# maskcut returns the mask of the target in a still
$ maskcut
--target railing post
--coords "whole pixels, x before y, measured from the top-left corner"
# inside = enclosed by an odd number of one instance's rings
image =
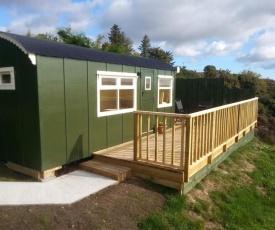
[[[149,138],[150,132],[150,115],[148,115],[147,120],[147,152],[146,150],[147,154],[146,152],[147,156],[147,160],[151,159],[150,158],[150,142],[149,144],[150,140],[150,136]]]
[[[192,157],[192,137],[193,119],[192,117],[188,117],[186,120],[186,142],[185,155],[185,159],[184,176],[184,181],[187,182],[189,181],[189,171],[191,163]]]
[[[215,142],[216,128],[216,112],[215,110],[212,114],[211,119],[211,126],[212,124],[211,131],[210,144],[210,148],[211,154],[208,158],[208,162],[209,164],[212,163],[213,158],[213,154],[215,146]]]
[[[137,161],[137,157],[139,150],[139,140],[140,142],[139,133],[139,115],[138,113],[134,113],[134,158],[133,156],[134,161]]]
[[[238,115],[237,119],[238,123],[237,121],[237,137],[235,141],[238,142],[239,141],[240,127],[240,112],[241,104],[238,105],[238,108],[237,117]]]
[[[155,161],[158,162],[158,115],[155,115]]]
[[[165,163],[166,157],[166,129],[167,121],[167,117],[165,116],[164,118],[164,122],[163,127],[164,125],[163,140],[163,163]]]

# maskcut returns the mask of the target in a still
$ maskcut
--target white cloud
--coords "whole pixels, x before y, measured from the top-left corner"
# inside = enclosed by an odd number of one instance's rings
[[[273,28],[266,31],[261,35],[257,38],[256,44],[249,52],[241,54],[239,58],[238,59],[239,61],[248,64],[257,64],[261,65],[265,68],[270,68],[275,65],[268,62],[274,62],[275,58],[275,39],[274,41],[275,33],[275,28]]]
[[[206,54],[211,55],[223,56],[235,51],[239,50],[242,46],[243,44],[240,42],[231,43],[227,43],[224,41],[214,41],[205,48]]]
[[[84,31],[91,27],[95,21],[95,15],[92,14],[93,9],[99,5],[103,4],[103,0],[99,0],[79,2],[73,2],[70,0],[61,0],[57,1],[53,0],[41,1],[25,0],[27,1],[19,0],[11,1],[1,0],[1,7],[5,8],[13,19],[13,21],[7,26],[10,31],[17,33],[26,33],[29,28],[33,33],[37,33],[46,32],[53,33],[57,27],[71,25],[72,28],[79,31]]]
[[[182,45],[179,46],[175,48],[174,53],[176,55],[180,56],[195,57],[201,55],[203,53],[203,49],[206,47],[207,43],[205,42],[199,42],[194,44],[190,43]]]
[[[96,36],[99,32],[107,38],[111,28],[114,24],[118,24],[128,37],[132,39],[137,48],[144,35],[148,35],[152,44],[173,52],[177,57],[182,56],[198,59],[199,57],[222,56],[229,55],[233,56],[239,51],[238,61],[247,65],[252,64],[260,65],[264,68],[273,68],[275,32],[274,26],[275,18],[275,1],[265,0],[222,0],[206,0],[202,1],[178,0],[97,0],[49,0],[45,1],[29,0],[0,0],[0,9],[4,9],[12,20],[9,24],[0,24],[0,30],[9,30],[15,33],[26,33],[29,28],[32,33],[55,32],[56,27],[71,25],[74,30],[83,31],[90,36]],[[255,34],[259,35],[256,41],[252,44],[251,39]]]

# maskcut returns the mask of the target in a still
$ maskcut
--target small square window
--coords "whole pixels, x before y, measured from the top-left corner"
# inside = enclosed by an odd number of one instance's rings
[[[0,90],[14,90],[15,88],[14,70],[14,68],[12,67],[3,67],[5,68],[0,68]]]
[[[145,90],[151,90],[151,77],[146,76],[145,79]]]
[[[11,84],[11,75],[9,74],[2,74],[2,76],[1,80],[2,84]]]

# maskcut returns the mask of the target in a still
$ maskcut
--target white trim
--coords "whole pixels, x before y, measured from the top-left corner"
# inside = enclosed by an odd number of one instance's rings
[[[36,55],[32,53],[29,53],[28,56],[31,61],[33,65],[36,65]]]
[[[100,117],[118,114],[129,113],[135,111],[137,107],[137,79],[138,77],[136,73],[115,72],[105,71],[97,71],[98,78],[97,79],[97,116]],[[133,90],[133,108],[121,109],[119,109],[119,95],[117,97],[117,109],[101,112],[100,109],[100,92],[103,90],[116,90],[118,94],[119,94],[119,90],[122,90],[125,89]],[[116,84],[114,85],[102,85],[102,79],[105,78],[112,78],[116,79]],[[123,78],[128,78],[133,80],[132,85],[121,85],[121,79],[125,79]]]
[[[158,94],[157,103],[157,108],[162,108],[169,107],[173,106],[172,102],[173,94],[173,83],[174,79],[173,76],[159,75],[158,76],[158,89],[157,96]],[[170,94],[169,103],[163,103],[161,104],[159,103],[160,99],[160,91],[161,89],[166,90],[170,90]],[[170,86],[168,87],[160,87],[160,80],[162,79],[166,79],[170,80]]]
[[[163,78],[170,79],[174,79],[173,76],[159,75],[158,74],[158,78]]]
[[[151,76],[145,76],[145,90],[151,90],[151,84],[152,80],[151,82]],[[148,78],[150,83],[149,84],[149,88],[146,87],[146,81]]]
[[[102,71],[97,71],[98,76],[105,76],[103,77],[107,76],[120,77],[133,77],[138,78],[137,74],[135,73],[118,72]]]
[[[15,82],[14,71],[14,67],[2,67],[4,68],[0,68],[0,90],[15,90]],[[9,74],[11,77],[11,83],[2,83],[2,75],[4,75],[5,74]]]

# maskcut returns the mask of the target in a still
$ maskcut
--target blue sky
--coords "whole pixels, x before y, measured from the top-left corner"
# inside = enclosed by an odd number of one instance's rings
[[[172,52],[177,66],[185,66],[189,69],[201,72],[206,65],[214,65],[218,69],[227,69],[234,73],[238,73],[244,70],[250,70],[260,74],[264,78],[271,78],[275,80],[275,1],[269,0],[222,0],[206,0],[202,1],[180,0],[92,0],[0,0],[0,31],[8,31],[19,34],[25,34],[29,29],[33,34],[44,33],[55,33],[57,27],[65,27],[69,25],[75,30],[84,32],[88,36],[94,38],[99,34],[104,35],[107,41],[110,29],[114,24],[118,24],[128,37],[133,40],[136,52],[144,35],[148,35],[153,46],[158,46]]]

